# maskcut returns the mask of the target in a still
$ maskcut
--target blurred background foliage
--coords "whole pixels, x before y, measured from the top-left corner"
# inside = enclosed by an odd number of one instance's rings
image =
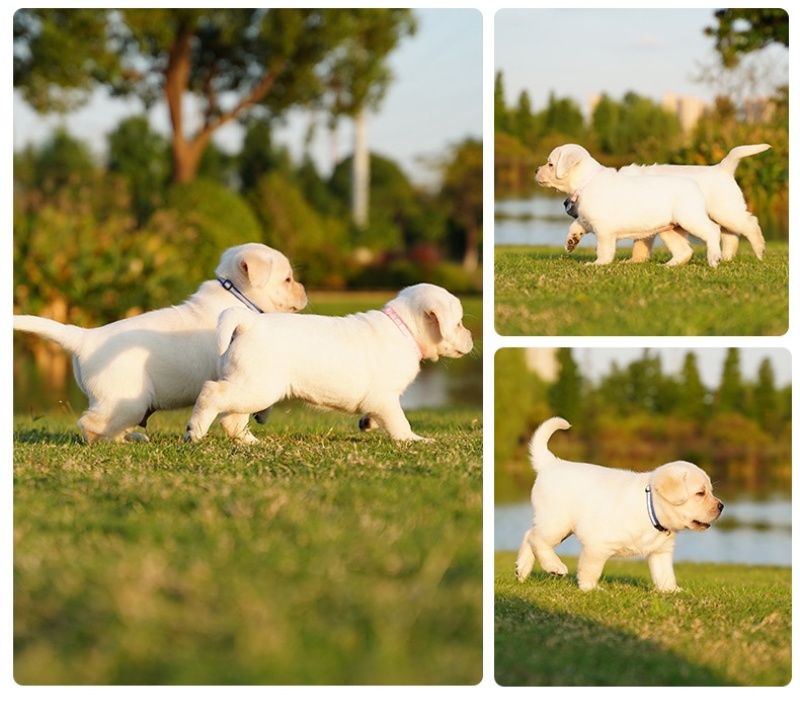
[[[672,460],[683,459],[697,463],[730,493],[737,490],[753,495],[776,493],[791,495],[791,385],[777,386],[773,365],[768,357],[761,362],[755,379],[746,379],[741,372],[741,349],[728,348],[717,387],[703,385],[697,363],[702,349],[687,352],[680,370],[673,375],[664,370],[660,353],[644,349],[640,357],[626,364],[614,362],[606,374],[593,381],[582,373],[572,348],[550,349],[500,349],[495,356],[495,498],[498,503],[527,499],[535,476],[528,459],[528,444],[536,427],[548,418],[558,414],[570,422],[573,428],[559,435],[558,457],[641,471]],[[536,352],[554,352],[555,376],[544,378],[531,359]]]

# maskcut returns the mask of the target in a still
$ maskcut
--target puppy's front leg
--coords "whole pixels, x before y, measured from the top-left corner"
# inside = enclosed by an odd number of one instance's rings
[[[673,565],[673,553],[671,547],[669,550],[653,553],[648,556],[648,563],[655,588],[659,591],[666,592],[672,592],[681,591],[677,585]]]
[[[596,265],[603,265],[610,264],[614,259],[616,247],[616,237],[603,234],[597,234],[597,259],[592,263]]]
[[[569,228],[568,235],[565,244],[565,251],[571,253],[578,245],[582,238],[585,234],[586,230],[579,220],[574,220]]]
[[[578,563],[577,574],[578,584],[581,590],[588,591],[596,588],[604,566],[610,556],[607,552],[588,549],[584,547],[581,552]]]
[[[432,441],[432,439],[422,437],[413,432],[400,404],[399,397],[394,397],[385,400],[382,406],[377,410],[372,410],[368,413],[375,422],[392,438],[395,440],[409,440]]]

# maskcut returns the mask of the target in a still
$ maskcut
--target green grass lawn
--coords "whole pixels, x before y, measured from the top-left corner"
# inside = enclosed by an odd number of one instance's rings
[[[788,291],[789,263],[787,243],[770,243],[763,263],[758,261],[744,244],[735,259],[712,270],[706,263],[704,251],[698,246],[690,263],[682,267],[664,267],[669,255],[665,250],[656,248],[650,260],[642,264],[631,264],[620,261],[630,256],[630,249],[619,249],[615,263],[600,267],[590,265],[596,256],[593,246],[581,247],[571,255],[556,247],[495,247],[495,328],[500,335],[511,336],[781,336],[788,330]]]
[[[149,425],[150,443],[83,444],[72,416],[50,414],[14,420],[14,677],[23,684],[475,684],[482,679],[482,421],[479,409],[411,411],[408,416],[416,432],[435,438],[435,443],[395,443],[379,433],[359,434],[356,417],[315,411],[289,402],[275,407],[267,426],[253,428],[263,442],[250,448],[231,444],[216,426],[205,442],[184,445],[181,436],[189,411],[154,415]]]
[[[574,577],[576,559],[564,559],[572,574],[564,579],[547,575],[537,567],[524,584],[514,578],[514,553],[497,553],[496,558],[495,593],[495,679],[500,685],[593,686],[785,686],[791,679],[791,570],[783,568],[682,563],[675,566],[681,593],[663,594],[653,591],[646,562],[640,560],[608,561],[599,590],[580,592]]]

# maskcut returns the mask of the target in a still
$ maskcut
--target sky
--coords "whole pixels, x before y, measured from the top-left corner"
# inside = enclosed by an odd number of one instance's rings
[[[482,138],[483,110],[482,15],[475,9],[417,9],[415,13],[418,23],[416,34],[404,39],[388,59],[395,78],[378,112],[369,118],[369,138],[371,150],[395,160],[414,181],[425,185],[435,180],[429,165],[446,156],[450,148],[466,138]],[[105,148],[104,135],[127,114],[140,114],[140,104],[108,100],[99,94],[95,101],[79,112],[66,116],[65,121],[70,134],[87,142],[94,152],[100,154]],[[63,121],[54,116],[43,118],[37,115],[15,93],[14,104],[14,148],[18,149],[44,139]],[[320,171],[327,176],[334,163],[333,147],[338,146],[339,160],[349,155],[352,147],[352,126],[344,121],[334,143],[326,131],[318,131],[311,150]],[[293,112],[285,126],[275,132],[276,141],[289,147],[294,157],[299,159],[310,118],[305,113]],[[215,135],[215,141],[227,151],[236,151],[241,143],[241,131],[232,123]],[[152,127],[167,135],[169,128],[165,108],[159,107],[151,116]]]
[[[703,28],[715,24],[713,9],[700,9],[502,9],[495,15],[495,70],[503,73],[506,103],[515,105],[522,90],[527,90],[535,113],[544,108],[552,92],[556,97],[575,99],[586,114],[591,96],[604,93],[619,101],[629,90],[660,103],[667,92],[713,101],[714,88],[697,80],[701,67],[715,64],[714,40],[703,34]],[[788,78],[788,52],[783,48],[773,48],[770,52],[772,71],[777,76]]]
[[[663,372],[674,376],[680,372],[687,352],[692,351],[697,355],[699,372],[705,386],[709,388],[717,388],[729,348],[693,348],[649,348],[651,355],[659,353]],[[573,356],[578,363],[583,374],[593,380],[607,374],[614,361],[621,368],[643,357],[644,348],[604,348],[592,347],[573,349]],[[775,375],[775,385],[780,388],[791,384],[791,354],[787,349],[771,347],[741,347],[739,351],[741,373],[746,380],[757,380],[758,370],[763,359],[769,358]]]

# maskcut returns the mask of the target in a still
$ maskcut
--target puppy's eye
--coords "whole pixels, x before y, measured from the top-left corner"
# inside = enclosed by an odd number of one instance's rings
[[[701,497],[705,495],[705,491],[703,490],[701,490],[697,492],[696,495]]]

